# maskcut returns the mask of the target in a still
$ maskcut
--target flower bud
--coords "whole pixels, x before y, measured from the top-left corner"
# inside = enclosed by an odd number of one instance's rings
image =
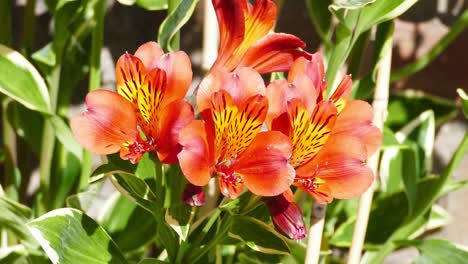
[[[203,206],[205,202],[205,194],[203,191],[201,186],[197,186],[190,183],[188,183],[185,188],[183,192],[182,199],[186,205],[193,206]]]
[[[307,234],[303,217],[301,209],[292,201],[292,193],[286,192],[280,195],[271,197],[265,197],[264,201],[267,206],[273,221],[274,225],[279,232],[290,239],[296,240],[300,240],[304,238]]]

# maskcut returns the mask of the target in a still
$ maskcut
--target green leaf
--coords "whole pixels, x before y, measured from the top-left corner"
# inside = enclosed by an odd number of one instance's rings
[[[390,94],[388,109],[388,113],[386,121],[386,125],[394,130],[397,130],[407,124],[412,120],[418,118],[419,115],[425,111],[430,110],[434,112],[435,121],[437,126],[453,118],[457,115],[457,109],[453,102],[453,101],[420,92],[421,91],[409,90],[405,90],[404,92],[394,93]]]
[[[329,9],[336,10],[334,11],[341,9],[356,9],[361,8],[372,3],[376,1],[377,0],[346,0],[344,1],[337,1],[330,5],[329,8]]]
[[[48,118],[54,129],[55,134],[57,138],[67,149],[69,151],[76,157],[81,160],[82,156],[83,149],[76,140],[70,128],[63,120],[63,119],[58,116],[52,116]]]
[[[66,200],[66,204],[68,208],[69,207],[77,209],[85,212],[89,210],[91,207],[97,196],[97,194],[101,185],[102,184],[96,183],[89,186],[88,190],[69,196]]]
[[[12,231],[16,236],[20,240],[27,245],[31,247],[37,245],[34,240],[31,236],[27,229],[25,225],[30,219],[32,214],[30,208],[9,199],[5,197],[0,197],[0,226],[8,229]]]
[[[306,0],[306,5],[309,17],[313,24],[317,33],[318,33],[325,45],[331,45],[331,39],[330,41],[331,31],[331,27],[332,15],[327,7],[333,2],[330,0]]]
[[[419,59],[400,70],[392,72],[390,79],[393,82],[411,75],[423,69],[428,65],[444,51],[448,46],[451,43],[463,32],[468,25],[468,10],[465,10],[455,23],[449,27],[449,32],[442,38],[439,41],[430,51],[419,58]]]
[[[259,251],[263,253],[274,254],[288,254],[289,250],[288,246],[284,239],[270,226],[254,218],[245,216],[232,216],[232,224],[228,232],[228,236],[232,238],[237,239],[245,243],[249,247],[256,251]],[[252,230],[256,230],[253,233]]]
[[[465,92],[465,91],[461,89],[457,89],[457,93],[458,93],[462,103],[462,108],[465,118],[468,118],[468,96]]]
[[[414,261],[415,264],[443,264],[447,263],[454,264],[464,264],[468,258],[468,250],[465,246],[458,245],[449,241],[441,239],[429,239],[425,240],[409,240],[397,241],[397,244],[401,246],[414,246],[419,250],[420,254]]]
[[[40,244],[53,263],[112,263],[127,263],[120,251],[105,230],[97,224],[89,217],[76,209],[62,208],[50,212],[32,221],[27,224],[30,231],[34,237]]]
[[[30,109],[46,113],[50,113],[50,103],[49,96],[46,84],[39,73],[30,62],[19,53],[7,47],[0,44],[0,91]]]
[[[402,144],[405,140],[410,139],[416,143],[422,151],[423,162],[422,170],[422,174],[427,174],[431,172],[433,163],[433,157],[435,137],[435,118],[434,113],[431,109],[420,114],[418,117],[407,124],[396,133],[396,137]]]
[[[158,210],[156,203],[156,196],[148,185],[145,181],[139,178],[134,175],[126,174],[115,174],[110,178],[112,182],[118,191],[130,200],[136,203],[141,206],[149,212],[153,214]]]
[[[119,196],[112,200],[110,204],[107,205],[101,222],[102,227],[105,228],[123,253],[136,250],[154,240],[156,229],[156,224],[155,219],[151,214],[141,207],[130,201],[121,195],[117,195]]]
[[[13,127],[17,135],[25,141],[30,148],[35,154],[40,155],[40,151],[41,147],[43,131],[44,121],[44,116],[38,112],[31,110],[16,102],[13,102],[8,105],[8,116],[10,119],[10,123]]]
[[[199,0],[182,0],[172,13],[169,14],[160,26],[158,36],[158,42],[165,51],[171,51],[175,50],[172,44],[172,39],[176,34],[189,19],[192,15]]]
[[[137,264],[167,264],[170,262],[167,262],[160,260],[152,258],[147,258],[142,260]]]
[[[168,0],[136,0],[136,4],[141,7],[147,10],[151,10],[151,11],[167,9],[168,7]]]

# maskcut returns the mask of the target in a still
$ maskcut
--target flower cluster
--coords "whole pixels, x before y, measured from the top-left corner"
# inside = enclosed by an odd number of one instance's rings
[[[100,90],[89,93],[86,98],[87,111],[73,119],[71,125],[76,138],[87,149],[98,154],[120,153],[121,158],[136,163],[146,152],[156,152],[162,163],[177,163],[190,184],[184,193],[184,199],[191,205],[202,205],[205,198],[200,186],[205,186],[215,175],[221,194],[234,200],[246,189],[256,195],[263,197],[278,230],[292,239],[302,239],[306,233],[300,209],[293,201],[292,185],[308,193],[319,203],[330,203],[334,198],[348,199],[362,194],[373,182],[373,174],[364,161],[380,146],[381,132],[371,123],[372,109],[367,102],[349,99],[352,84],[350,76],[346,76],[332,95],[327,99],[322,55],[306,53],[304,42],[293,35],[268,32],[272,29],[276,16],[276,6],[269,0],[257,0],[253,5],[247,1],[213,0],[220,31],[219,55],[213,66],[197,88],[196,107],[201,119],[195,119],[192,106],[183,100],[192,80],[191,65],[187,55],[182,51],[165,54],[156,42],[149,42],[141,46],[133,55],[125,54],[118,60],[116,68],[117,92]],[[261,75],[276,71],[288,72],[287,80],[279,80],[266,85]]]

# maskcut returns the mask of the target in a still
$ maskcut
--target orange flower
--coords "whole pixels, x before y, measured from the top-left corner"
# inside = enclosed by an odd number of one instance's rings
[[[182,147],[178,144],[178,133],[181,128],[193,120],[193,111],[191,106],[186,102],[182,100],[189,87],[192,77],[191,64],[187,55],[183,52],[173,52],[165,54],[156,42],[148,42],[139,47],[134,56],[127,53],[121,56],[117,62],[116,68],[117,92],[102,90],[90,92],[86,97],[87,112],[73,118],[71,124],[73,132],[79,143],[85,148],[95,153],[104,155],[119,152],[122,159],[126,159],[134,163],[138,162],[145,152],[156,151],[160,160],[165,163],[173,163],[177,161],[176,155]]]
[[[310,58],[310,54],[302,50],[305,46],[304,42],[295,36],[288,34],[281,34],[279,33],[267,34],[273,27],[277,13],[276,5],[271,0],[256,0],[254,5],[250,4],[247,0],[212,0],[217,16],[218,20],[220,35],[220,44],[218,56],[213,66],[211,71],[222,69],[228,71],[233,71],[237,68],[242,67],[252,67],[260,73],[264,73],[288,70],[295,59],[302,56]]]
[[[364,101],[348,99],[352,85],[351,78],[346,76],[330,99],[323,99],[326,88],[324,77],[323,63],[320,54],[314,54],[312,61],[307,61],[301,58],[296,61],[292,67],[287,80],[272,82],[267,89],[267,97],[270,102],[267,124],[271,129],[281,131],[291,139],[293,147],[293,153],[289,163],[297,170],[294,184],[308,192],[320,203],[330,203],[334,198],[345,199],[352,198],[361,194],[369,187],[373,180],[373,174],[364,162],[368,156],[377,150],[381,142],[381,132],[372,123],[372,107]]]
[[[278,131],[260,132],[267,113],[268,106],[265,94],[265,86],[260,75],[252,69],[242,68],[236,73],[214,72],[200,88],[197,98],[197,104],[203,120],[194,120],[180,131],[180,143],[183,147],[178,156],[181,168],[188,181],[197,186],[204,186],[209,182],[213,174],[217,175],[221,192],[227,197],[233,199],[239,196],[244,186],[253,193],[262,196],[273,196],[281,193],[288,189],[294,178],[294,169],[288,163],[291,153],[291,145],[289,139]]]

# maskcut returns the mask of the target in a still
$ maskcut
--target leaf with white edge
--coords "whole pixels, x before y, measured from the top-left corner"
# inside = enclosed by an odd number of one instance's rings
[[[12,231],[16,236],[20,240],[27,245],[32,247],[37,246],[33,238],[32,238],[25,225],[30,219],[32,214],[31,209],[25,206],[7,198],[8,197],[0,197],[0,226],[8,229]]]
[[[159,28],[158,38],[158,42],[165,51],[171,51],[175,50],[172,44],[172,40],[176,34],[181,28],[191,17],[199,0],[182,0],[173,12],[168,15]]]
[[[395,243],[400,246],[413,246],[417,248],[420,254],[414,261],[415,264],[444,264],[448,263],[453,264],[463,264],[467,262],[468,256],[468,249],[461,245],[456,244],[446,240],[440,239],[428,239],[426,240],[410,240],[396,241]]]
[[[81,210],[86,212],[90,209],[97,196],[97,194],[101,185],[98,183],[94,183],[96,184],[91,184],[87,190],[67,197],[66,202],[67,207],[69,207]]]
[[[101,264],[108,263],[127,263],[121,252],[103,228],[101,227],[89,217],[76,209],[66,208],[62,208],[50,212],[32,221],[27,224],[28,228],[34,237],[40,244],[53,263],[64,263],[62,264],[73,263]]]
[[[133,173],[124,170],[120,168],[120,167],[113,164],[103,164],[94,170],[90,176],[89,183],[93,183],[98,181],[102,179],[107,176],[114,174],[126,174],[133,175]]]
[[[147,258],[142,260],[137,264],[167,264],[170,262],[167,262],[160,260],[152,258]]]
[[[136,4],[141,7],[147,10],[153,11],[158,10],[163,10],[168,8],[168,0],[136,0]]]
[[[289,247],[283,238],[270,226],[252,217],[242,216],[233,216],[232,223],[228,232],[228,236],[241,241],[254,250],[269,254],[289,254]]]
[[[404,141],[409,138],[416,142],[423,151],[424,155],[423,173],[429,173],[432,169],[433,157],[435,138],[435,116],[433,110],[429,110],[422,113],[416,118],[411,121],[397,132],[395,136],[400,143],[406,142]]]
[[[50,113],[51,109],[49,96],[47,87],[44,80],[34,66],[18,52],[0,44],[0,92],[10,97],[30,109],[46,113]]]
[[[330,10],[336,10],[334,11],[341,9],[356,9],[361,8],[372,3],[376,1],[377,0],[338,0],[340,1],[336,1],[332,4],[329,7]]]
[[[460,97],[462,105],[462,108],[465,118],[468,118],[468,96],[465,92],[465,91],[459,88],[458,90],[457,88],[457,92]]]
[[[145,181],[133,175],[125,174],[115,174],[110,177],[111,181],[118,191],[130,200],[138,204],[151,213],[154,214],[159,210],[156,203],[156,196],[148,185]]]
[[[57,138],[64,146],[80,160],[82,159],[83,148],[82,148],[76,140],[70,128],[65,122],[63,119],[58,116],[52,116],[47,119],[50,123],[51,123]]]

